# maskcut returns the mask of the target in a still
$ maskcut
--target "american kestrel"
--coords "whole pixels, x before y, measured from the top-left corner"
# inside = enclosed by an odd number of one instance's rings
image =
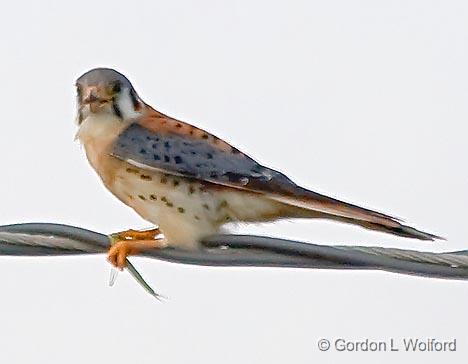
[[[125,266],[126,257],[146,248],[176,247],[186,249],[197,249],[204,237],[220,232],[225,224],[232,222],[259,222],[272,221],[284,218],[324,218],[357,225],[370,229],[421,240],[433,240],[439,237],[402,224],[396,218],[319,194],[299,186],[283,174],[260,164],[228,143],[201,129],[163,114],[142,101],[127,78],[113,69],[97,68],[84,73],[76,82],[78,106],[77,122],[79,126],[77,137],[83,145],[90,163],[110,191],[125,204],[131,207],[143,218],[159,228],[142,232],[130,230],[121,234],[122,239],[109,250],[109,261],[120,269]]]

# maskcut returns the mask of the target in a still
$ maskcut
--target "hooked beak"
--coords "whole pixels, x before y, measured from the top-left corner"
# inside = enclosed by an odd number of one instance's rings
[[[104,105],[108,103],[110,101],[97,86],[89,86],[85,91],[82,100],[82,104],[85,105],[89,105],[91,112],[95,113],[96,112]]]

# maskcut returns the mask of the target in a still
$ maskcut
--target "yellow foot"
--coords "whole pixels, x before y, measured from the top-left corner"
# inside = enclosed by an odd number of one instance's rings
[[[136,230],[131,229],[113,234],[112,233],[112,237],[116,240],[151,240],[156,239],[157,236],[161,234],[161,232],[158,227],[154,229],[142,231]]]
[[[114,243],[111,247],[108,252],[108,259],[111,264],[117,268],[121,270],[126,267],[127,263],[126,260],[128,256],[138,254],[142,251],[147,249],[158,248],[163,248],[167,246],[164,239],[154,239],[150,240],[121,240]]]

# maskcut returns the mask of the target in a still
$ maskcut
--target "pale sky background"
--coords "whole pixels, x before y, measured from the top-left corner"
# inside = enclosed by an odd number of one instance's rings
[[[164,112],[200,126],[224,138],[267,165],[280,170],[307,188],[402,217],[421,228],[447,237],[447,242],[429,244],[322,221],[284,222],[272,225],[240,227],[236,231],[295,238],[310,242],[377,245],[428,250],[468,249],[468,172],[466,152],[468,108],[468,3],[464,1],[110,1],[80,1],[11,1],[0,5],[0,149],[2,166],[0,224],[24,222],[60,222],[105,232],[151,226],[107,192],[85,159],[84,152],[74,140],[75,80],[84,71],[97,66],[114,67],[127,75],[143,99]],[[468,355],[467,321],[468,283],[411,277],[380,272],[212,268],[190,267],[133,257],[133,261],[150,283],[171,299],[162,305],[146,294],[128,274],[121,274],[114,288],[107,287],[109,266],[103,256],[52,258],[0,258],[0,363],[385,363],[463,363]],[[335,339],[342,337],[350,340],[416,337],[458,341],[457,353],[322,353],[316,348],[319,338]]]

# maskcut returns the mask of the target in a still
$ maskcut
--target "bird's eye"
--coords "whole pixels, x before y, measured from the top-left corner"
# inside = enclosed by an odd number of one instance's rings
[[[116,82],[111,86],[112,88],[112,92],[115,93],[119,93],[121,90],[121,84],[120,82]]]

